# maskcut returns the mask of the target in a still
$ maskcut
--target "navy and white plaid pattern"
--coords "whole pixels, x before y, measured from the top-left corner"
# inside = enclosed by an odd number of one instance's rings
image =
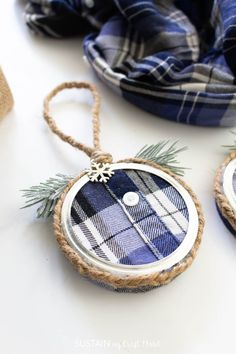
[[[232,126],[236,124],[236,89],[235,85],[236,65],[236,4],[235,0],[104,0],[29,0],[26,9],[25,16],[27,25],[35,32],[57,37],[90,33],[84,40],[84,51],[95,72],[108,84],[121,94],[124,98],[143,109],[160,117],[184,123],[207,126]]]
[[[146,172],[134,170],[116,170],[114,175],[106,184],[89,182],[84,185],[77,194],[73,202],[71,212],[71,221],[74,234],[78,242],[95,255],[105,260],[117,264],[138,265],[150,263],[165,258],[177,249],[185,237],[188,229],[188,211],[185,202],[177,190],[162,178]],[[123,201],[123,196],[128,192],[136,192],[139,196],[139,203],[134,206],[127,206]]]
[[[236,171],[234,171],[232,183],[233,185],[233,189],[236,196]]]

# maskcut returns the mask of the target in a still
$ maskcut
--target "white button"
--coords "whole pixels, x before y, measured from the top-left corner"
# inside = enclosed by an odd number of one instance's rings
[[[139,195],[137,193],[133,192],[127,192],[123,197],[123,201],[125,205],[130,206],[134,206],[138,204],[139,200]]]
[[[92,8],[94,5],[94,0],[85,0],[85,3],[88,8]]]

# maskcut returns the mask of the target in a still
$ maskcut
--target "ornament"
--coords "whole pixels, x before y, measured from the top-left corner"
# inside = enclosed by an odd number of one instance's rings
[[[216,174],[214,187],[214,191],[217,209],[222,220],[231,233],[236,236],[236,145],[227,146],[231,151],[218,169]]]
[[[136,157],[114,162],[111,154],[101,151],[99,131],[100,130],[99,115],[100,99],[96,89],[92,84],[72,82],[63,84],[54,89],[46,98],[44,104],[44,118],[53,132],[66,142],[86,153],[92,162],[90,168],[83,171],[78,176],[73,178],[63,175],[59,175],[40,185],[24,191],[24,195],[28,200],[27,206],[40,202],[38,216],[47,216],[53,211],[55,236],[61,249],[78,271],[98,284],[117,291],[145,291],[169,282],[186,269],[192,262],[196,255],[201,239],[204,223],[201,207],[195,195],[182,179],[172,172],[182,173],[182,169],[176,165],[176,153],[184,149],[176,149],[176,142],[168,147],[168,142],[162,142],[155,145],[145,146]],[[49,107],[50,100],[59,92],[66,88],[87,88],[93,93],[94,105],[92,112],[93,122],[93,147],[86,146],[60,131],[50,114]]]

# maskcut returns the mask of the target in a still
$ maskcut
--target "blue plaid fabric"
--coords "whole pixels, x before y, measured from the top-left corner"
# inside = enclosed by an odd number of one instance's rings
[[[236,171],[234,171],[233,178],[232,182],[235,195],[236,195]]]
[[[81,34],[88,34],[84,40],[84,50],[89,62],[99,77],[126,99],[139,107],[160,117],[183,123],[206,126],[232,126],[236,124],[236,89],[235,85],[236,65],[236,4],[235,0],[98,0],[30,0],[26,8],[25,15],[26,23],[34,32],[57,37]]]
[[[188,211],[185,202],[177,190],[167,182],[161,178],[143,171],[131,170],[116,170],[114,175],[106,184],[89,182],[84,185],[77,194],[73,202],[71,212],[71,223],[74,234],[78,242],[95,255],[107,261],[118,264],[137,265],[151,263],[166,257],[176,250],[184,239],[186,235],[188,227]],[[139,201],[137,205],[133,206],[127,206],[123,200],[123,196],[128,192],[136,192],[139,196]]]

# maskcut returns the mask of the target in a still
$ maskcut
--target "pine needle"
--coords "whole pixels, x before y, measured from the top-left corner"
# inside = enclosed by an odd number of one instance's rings
[[[53,214],[54,209],[61,195],[67,186],[70,180],[74,178],[72,175],[57,174],[56,176],[45,181],[36,186],[33,186],[28,189],[22,190],[23,196],[26,200],[25,204],[22,208],[30,207],[35,205],[39,205],[37,212],[37,218],[44,218],[48,217]],[[168,168],[174,173],[179,175],[183,175],[186,168],[177,165],[179,164],[177,157],[178,153],[185,151],[187,147],[177,148],[177,142],[172,143],[171,145],[169,141],[162,141],[157,144],[149,145],[145,145],[138,153],[135,157],[148,160],[156,163],[164,167]]]
[[[177,159],[177,155],[182,152],[188,149],[186,148],[188,147],[177,148],[177,145],[178,141],[173,142],[175,143],[171,143],[168,141],[162,141],[158,143],[150,145],[145,145],[138,153],[138,154],[134,157],[148,160],[158,164],[169,169],[174,173],[178,175],[183,176],[184,174],[185,167],[178,166],[179,162]]]
[[[74,177],[62,174],[57,174],[54,178],[50,178],[46,181],[41,183],[37,186],[33,186],[28,189],[22,190],[23,196],[26,200],[26,204],[21,208],[26,208],[35,205],[39,204],[37,211],[37,218],[44,217],[49,217],[53,212],[56,204],[61,195],[71,179]]]

